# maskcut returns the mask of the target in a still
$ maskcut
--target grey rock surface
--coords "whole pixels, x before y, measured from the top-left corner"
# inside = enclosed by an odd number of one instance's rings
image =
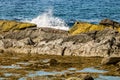
[[[69,35],[67,31],[53,29],[47,28],[28,28],[30,29],[26,29],[17,31],[12,31],[1,33],[0,37],[1,36],[2,36],[0,39],[0,49],[3,50],[5,51],[3,52],[13,52],[17,53],[34,54],[41,54],[58,55],[62,55],[62,56],[66,55],[77,56],[86,56],[90,57],[91,56],[99,56],[103,57],[114,56],[120,56],[120,33],[114,30],[108,29],[106,29],[102,31],[93,31],[88,33],[84,33],[77,35],[71,36],[73,35]]]

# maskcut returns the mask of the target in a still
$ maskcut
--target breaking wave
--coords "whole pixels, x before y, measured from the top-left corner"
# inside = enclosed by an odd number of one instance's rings
[[[53,13],[52,9],[50,9],[46,11],[37,17],[31,20],[30,22],[33,23],[37,24],[38,27],[46,27],[58,29],[64,30],[68,30],[69,28],[65,22],[65,21],[59,18],[54,16]]]

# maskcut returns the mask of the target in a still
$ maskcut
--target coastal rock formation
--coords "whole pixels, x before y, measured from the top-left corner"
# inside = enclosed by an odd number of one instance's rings
[[[0,20],[0,31],[4,31],[15,30],[19,30],[32,27],[36,27],[36,25],[31,23],[20,22],[14,21],[4,20]]]
[[[42,54],[59,55],[63,55],[82,56],[103,56],[101,57],[108,56],[120,56],[119,51],[120,53],[119,47],[120,49],[120,33],[117,32],[112,30],[107,29],[102,31],[95,31],[87,33],[85,33],[73,36],[69,35],[66,31],[54,30],[54,32],[45,31],[46,29],[44,28],[45,29],[39,28],[41,29],[32,30],[34,29],[26,29],[21,31],[17,31],[9,32],[2,34],[3,38],[0,39],[0,49],[7,53],[11,52],[16,53],[36,54]],[[54,29],[48,29],[48,30],[52,31]]]
[[[85,22],[75,22],[75,23],[71,29],[70,28],[69,33],[73,35],[87,32],[98,30],[99,32],[99,30],[103,30],[106,26],[102,25],[97,25]]]
[[[82,28],[83,32],[85,31],[87,33],[82,33],[77,35],[72,35],[67,32],[67,31],[55,29],[47,28],[28,28],[21,30],[15,30],[1,33],[0,36],[0,48],[1,52],[13,54],[15,53],[34,54],[43,54],[56,55],[60,55],[65,56],[63,55],[80,56],[88,56],[86,57],[95,56],[99,56],[103,57],[112,56],[120,56],[120,34],[117,30],[106,28],[104,30],[104,25],[102,26],[92,25],[89,23],[87,23],[88,25],[89,26],[91,25],[92,27],[89,27],[89,28],[88,32],[87,32],[87,28]],[[77,24],[79,25],[84,26],[86,23],[84,23],[81,25],[82,24]],[[74,30],[72,30],[73,32],[74,34]],[[99,29],[99,30],[96,29],[100,28]],[[89,31],[90,30],[92,31]],[[79,34],[79,31],[78,32]]]
[[[116,30],[120,32],[120,23],[117,22],[109,19],[103,19],[105,20],[101,20],[99,24],[93,24],[85,22],[76,22],[73,26],[69,31],[70,34],[74,35],[82,33],[85,33],[93,31],[99,31],[103,30],[107,28]]]

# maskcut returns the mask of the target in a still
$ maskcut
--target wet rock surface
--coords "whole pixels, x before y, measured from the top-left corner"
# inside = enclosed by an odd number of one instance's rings
[[[109,76],[111,76],[111,78],[119,79],[119,77],[112,76],[114,75],[119,76],[117,72],[119,72],[120,71],[115,71],[117,68],[115,65],[113,68],[112,64],[110,68],[110,66],[105,66],[105,69],[103,65],[100,65],[102,58],[98,57],[84,57],[68,56],[64,56],[46,55],[38,55],[40,54],[32,55],[20,55],[22,54],[17,55],[13,55],[3,54],[5,55],[0,55],[0,59],[1,63],[0,64],[0,78],[4,78],[6,80],[29,80],[34,79],[41,80],[72,80],[70,79],[79,80],[96,80],[96,78],[99,78],[99,74],[101,76],[102,74],[102,79],[105,79],[104,77],[104,74],[107,74],[106,76],[107,77],[109,72],[110,73]],[[51,64],[50,62],[54,63],[54,65],[49,65]],[[106,79],[107,80],[113,80],[111,79]],[[111,72],[112,71],[112,75]],[[113,72],[114,71],[114,73]]]

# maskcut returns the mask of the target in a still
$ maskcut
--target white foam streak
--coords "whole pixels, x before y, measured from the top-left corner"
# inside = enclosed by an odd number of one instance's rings
[[[54,16],[52,10],[51,9],[47,11],[35,18],[30,21],[32,23],[38,24],[36,25],[39,27],[46,27],[53,28],[57,29],[68,30],[69,28],[65,22],[63,22],[65,21],[59,18]]]

